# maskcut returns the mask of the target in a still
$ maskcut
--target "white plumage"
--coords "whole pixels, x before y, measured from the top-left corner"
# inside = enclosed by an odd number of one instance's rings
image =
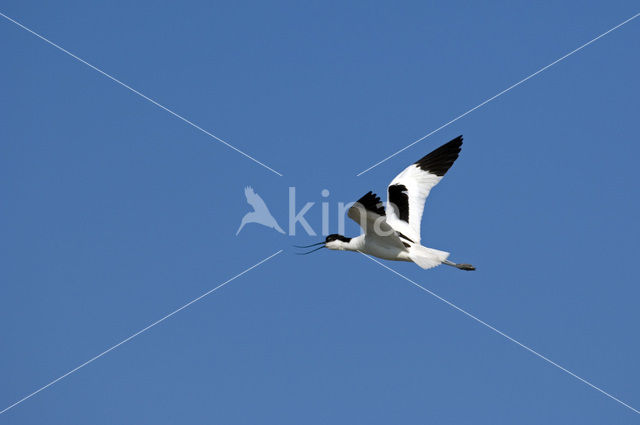
[[[457,264],[447,260],[450,253],[421,245],[421,221],[426,199],[432,189],[442,178],[456,160],[461,149],[463,136],[459,136],[419,160],[405,169],[392,180],[387,189],[387,206],[383,208],[379,197],[372,192],[368,192],[349,209],[348,216],[359,224],[364,234],[354,238],[349,238],[336,234],[329,235],[324,242],[307,246],[323,245],[319,248],[337,250],[358,251],[384,259],[398,261],[412,261],[422,268],[427,269],[443,264],[449,265],[464,270],[476,270],[473,266],[466,264]]]
[[[393,187],[404,186],[409,203],[409,222],[401,220],[398,216],[398,208],[391,208],[387,207],[386,211],[387,217],[387,222],[395,229],[403,233],[416,243],[420,243],[421,235],[420,236],[421,220],[426,200],[432,188],[443,178],[433,174],[423,171],[414,164],[402,171],[399,175],[394,178],[388,187]],[[392,203],[388,196],[387,201],[387,206]]]

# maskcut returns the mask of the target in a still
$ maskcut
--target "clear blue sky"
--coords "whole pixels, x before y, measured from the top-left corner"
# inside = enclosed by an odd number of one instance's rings
[[[241,217],[249,210],[242,189],[249,184],[265,199],[281,225],[287,226],[287,187],[296,186],[299,200],[320,202],[322,188],[331,191],[332,231],[337,230],[335,203],[355,200],[371,189],[381,194],[399,170],[460,133],[466,138],[461,157],[427,201],[422,231],[424,244],[452,252],[452,258],[478,266],[473,274],[442,267],[427,272],[410,263],[387,264],[635,407],[640,408],[638,240],[640,236],[638,114],[640,110],[640,18],[362,176],[355,174],[639,11],[636,1],[492,2],[351,3],[172,2],[3,2],[0,10],[283,173],[278,177],[1,17],[0,184],[0,410],[281,248],[285,252],[1,416],[0,424],[124,423],[309,424],[442,424],[639,423],[636,414],[357,254],[322,251],[306,257],[295,256],[290,245],[317,241],[300,230],[295,238],[252,224],[235,236]],[[319,228],[319,204],[306,217]],[[347,233],[357,235],[357,225],[349,223]]]

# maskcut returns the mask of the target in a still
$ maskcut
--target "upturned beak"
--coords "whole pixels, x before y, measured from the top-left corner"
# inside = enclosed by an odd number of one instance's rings
[[[323,245],[319,247],[310,251],[302,253],[295,253],[298,255],[306,255],[321,249],[324,248],[325,248],[325,242],[323,241],[321,242],[320,242],[305,246],[300,246],[294,245],[294,247],[301,248],[307,248],[321,245]]]

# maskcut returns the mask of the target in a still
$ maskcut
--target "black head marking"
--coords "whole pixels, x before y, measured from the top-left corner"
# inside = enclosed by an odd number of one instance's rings
[[[326,237],[325,243],[328,243],[337,240],[347,243],[352,239],[339,234],[331,234]]]
[[[420,169],[439,176],[443,176],[451,167],[457,158],[461,149],[462,141],[463,139],[461,135],[436,149],[415,163]]]

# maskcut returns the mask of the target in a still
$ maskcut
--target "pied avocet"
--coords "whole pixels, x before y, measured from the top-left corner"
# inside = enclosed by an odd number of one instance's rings
[[[339,234],[328,235],[325,241],[299,248],[323,245],[318,248],[306,253],[310,253],[322,248],[347,251],[359,251],[382,259],[413,262],[425,270],[443,264],[455,267],[462,270],[476,270],[471,264],[458,264],[447,260],[448,252],[422,246],[420,242],[420,227],[425,201],[431,190],[442,178],[456,160],[461,150],[462,136],[459,136],[430,153],[401,172],[389,185],[387,191],[387,209],[383,207],[378,196],[370,191],[357,201],[348,211],[348,216],[359,224],[363,230],[363,234],[352,239]]]

